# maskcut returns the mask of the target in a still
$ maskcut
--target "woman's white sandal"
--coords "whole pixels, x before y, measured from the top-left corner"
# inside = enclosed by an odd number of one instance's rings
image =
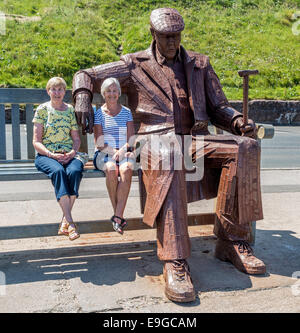
[[[62,235],[67,236],[69,235],[68,228],[69,225],[67,221],[65,221],[64,217],[63,217],[61,222],[59,226],[58,233],[58,235]]]
[[[80,235],[77,229],[77,227],[75,223],[71,223],[70,222],[68,230],[69,234],[68,232],[69,237],[69,241],[70,239],[71,241],[76,239],[80,237]],[[71,228],[71,230],[69,230],[70,226]]]

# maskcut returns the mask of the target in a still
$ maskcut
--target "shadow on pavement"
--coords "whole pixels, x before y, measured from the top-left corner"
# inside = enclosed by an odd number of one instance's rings
[[[159,283],[163,289],[162,264],[156,257],[156,241],[149,241],[145,242],[134,242],[118,244],[106,244],[98,245],[23,251],[3,253],[0,263],[0,270],[6,272],[6,285],[22,284],[34,282],[44,282],[55,280],[79,278],[82,282],[102,286],[106,285],[113,286],[123,282],[135,282],[137,277],[147,277],[150,283]],[[215,235],[205,237],[192,237],[192,253],[189,262],[196,292],[241,290],[251,288],[252,284],[250,277],[236,269],[229,263],[220,261],[214,257],[214,250],[216,239]],[[270,230],[257,230],[256,244],[254,248],[256,256],[263,260],[267,266],[267,274],[260,277],[265,278],[272,274],[291,277],[294,271],[300,270],[300,239],[293,236],[294,231]],[[195,302],[187,304],[182,306],[195,306],[200,302],[198,297]]]

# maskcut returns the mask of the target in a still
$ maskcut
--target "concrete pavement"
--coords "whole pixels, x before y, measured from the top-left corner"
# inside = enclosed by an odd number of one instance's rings
[[[300,312],[300,225],[299,221],[300,197],[300,169],[265,169],[261,174],[263,195],[264,220],[257,222],[255,254],[267,264],[267,273],[263,276],[248,276],[238,271],[230,264],[217,260],[213,253],[216,240],[212,233],[212,225],[189,227],[192,244],[192,254],[189,261],[197,295],[196,301],[188,304],[179,304],[169,301],[164,295],[164,284],[162,274],[162,265],[156,257],[155,229],[127,231],[121,236],[114,232],[84,234],[77,240],[71,243],[66,237],[49,237],[0,241],[0,312],[45,312],[154,313],[160,312],[169,313],[238,312]],[[41,180],[21,182],[1,182],[0,197],[1,226],[10,226],[58,222],[62,215],[55,200],[50,182]],[[110,203],[106,194],[103,179],[85,179],[81,187],[81,196],[74,206],[73,214],[75,221],[98,220],[108,219],[112,214]],[[140,217],[137,182],[133,183],[126,211],[126,217]],[[213,200],[190,204],[189,213],[201,211],[208,212],[213,210]]]

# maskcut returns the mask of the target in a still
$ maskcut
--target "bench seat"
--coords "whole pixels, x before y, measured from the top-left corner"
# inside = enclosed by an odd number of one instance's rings
[[[0,181],[12,181],[27,180],[31,180],[48,179],[48,177],[43,173],[37,170],[33,162],[17,162],[13,161],[15,162],[0,163]],[[87,163],[84,169],[83,176],[84,178],[88,178],[105,177],[105,175],[103,171],[96,170],[91,161]]]

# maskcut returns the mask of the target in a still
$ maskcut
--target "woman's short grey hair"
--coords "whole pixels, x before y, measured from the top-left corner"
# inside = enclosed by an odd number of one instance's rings
[[[67,86],[65,80],[63,78],[59,77],[53,77],[47,82],[46,89],[48,92],[51,88],[60,86],[63,87],[63,88],[65,91]]]
[[[105,79],[103,83],[102,82],[101,90],[101,94],[104,99],[104,93],[109,86],[113,84],[117,84],[116,85],[118,88],[119,92],[119,96],[121,96],[121,89],[119,81],[115,78],[112,77],[110,78]]]

